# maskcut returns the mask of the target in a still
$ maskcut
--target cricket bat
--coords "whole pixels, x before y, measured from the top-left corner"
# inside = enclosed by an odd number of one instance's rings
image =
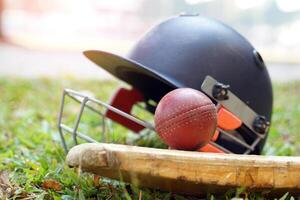
[[[262,191],[270,195],[281,195],[287,192],[296,195],[300,195],[300,157],[272,156],[245,155],[227,154],[197,152],[149,148],[116,144],[98,143],[88,143],[79,145],[72,148],[67,155],[67,164],[71,167],[78,167],[82,170],[88,172],[105,177],[124,181],[140,187],[148,187],[176,193],[202,196],[201,195],[209,193],[215,194],[222,193],[230,189],[243,187],[251,191]]]

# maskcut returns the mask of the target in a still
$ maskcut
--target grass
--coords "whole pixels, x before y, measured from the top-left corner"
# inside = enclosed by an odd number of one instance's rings
[[[140,199],[196,199],[192,197],[187,197],[149,189],[140,189],[130,185],[102,178],[99,180],[88,174],[81,174],[75,170],[67,167],[64,162],[65,156],[58,135],[56,124],[61,94],[64,87],[69,87],[79,90],[87,90],[94,93],[96,97],[107,100],[117,86],[116,82],[85,81],[67,80],[46,80],[42,79],[36,80],[0,79],[0,174],[0,198],[19,199]],[[286,84],[275,84],[274,89],[275,100],[274,105],[273,123],[264,152],[269,155],[300,155],[300,142],[299,138],[300,116],[300,81]],[[138,139],[131,134],[124,134],[124,129],[114,128],[110,141],[122,143],[132,143],[145,146],[163,147],[163,145],[154,134],[149,138]],[[99,130],[99,121],[94,117],[84,117],[85,123],[91,125],[93,129],[89,129],[84,125],[80,128],[88,132]],[[244,191],[229,191],[221,198],[226,199],[245,194]],[[74,109],[72,105],[66,113],[70,123],[74,120],[71,115]],[[248,194],[249,199],[261,199],[260,194]],[[208,195],[208,199],[216,199],[215,197]]]

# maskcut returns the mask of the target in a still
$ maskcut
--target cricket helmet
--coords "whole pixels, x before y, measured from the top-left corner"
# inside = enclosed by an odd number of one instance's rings
[[[140,39],[125,58],[105,51],[85,51],[84,53],[90,60],[116,77],[131,85],[135,89],[130,91],[120,90],[113,99],[111,105],[129,114],[131,105],[124,106],[124,100],[132,104],[138,101],[143,101],[147,104],[146,109],[154,113],[156,105],[165,94],[176,88],[187,87],[203,91],[215,102],[219,110],[219,130],[212,142],[221,150],[236,153],[245,153],[260,154],[267,135],[272,112],[272,86],[267,69],[261,56],[246,39],[230,27],[216,20],[196,15],[188,15],[184,14],[166,20],[155,26]],[[108,111],[108,117],[137,132],[141,130],[132,120],[118,117],[117,113]],[[211,147],[203,150],[211,151]]]

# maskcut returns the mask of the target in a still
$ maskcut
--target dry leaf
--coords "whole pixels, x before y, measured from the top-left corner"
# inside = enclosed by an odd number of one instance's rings
[[[100,180],[100,176],[96,175],[94,175],[94,177],[93,182],[95,187],[97,187],[101,184],[99,182]]]
[[[5,171],[0,171],[0,199],[6,199],[10,196],[12,192],[12,188],[10,183],[9,180],[9,174]]]
[[[50,180],[45,180],[42,185],[43,188],[46,189],[52,189],[56,191],[60,191],[62,188],[61,184],[57,181],[49,179]]]

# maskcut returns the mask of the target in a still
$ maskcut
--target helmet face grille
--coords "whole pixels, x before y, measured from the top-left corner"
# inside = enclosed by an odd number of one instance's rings
[[[154,132],[154,126],[150,123],[146,121],[140,119],[136,117],[106,103],[89,95],[69,89],[65,89],[62,96],[60,110],[58,118],[58,128],[64,150],[67,152],[70,146],[76,145],[80,143],[79,140],[83,142],[88,142],[92,143],[101,142],[118,142],[118,138],[114,138],[113,134],[117,131],[126,133],[127,131],[126,127],[119,127],[115,130],[112,124],[112,120],[108,118],[107,113],[112,113],[126,119],[133,124],[135,124],[144,129],[143,132]],[[90,131],[98,131],[95,133],[91,133],[87,134],[80,131],[79,128],[82,123],[84,117],[83,116],[86,111],[90,112],[86,114],[92,115],[92,113],[94,118],[97,118],[97,127],[102,127],[99,129],[93,129]],[[75,118],[73,125],[68,125],[62,121],[64,121],[64,113],[66,109],[67,104],[71,104],[70,100],[79,104],[79,110]],[[99,138],[101,139],[94,139]]]
[[[123,109],[118,108],[85,94],[69,89],[65,89],[62,96],[61,106],[58,121],[58,127],[62,143],[65,150],[67,153],[69,145],[76,145],[82,142],[124,142],[124,140],[117,140],[121,138],[111,139],[116,131],[127,133],[126,124],[122,124],[124,128],[115,128],[111,125],[112,121],[107,115],[107,113],[117,115],[143,128],[137,131],[143,130],[141,134],[135,134],[136,138],[148,136],[155,133],[154,125],[148,121],[152,121],[150,112],[143,120],[131,114]],[[217,149],[221,152],[228,153],[236,153],[243,154],[260,153],[261,149],[260,144],[264,142],[267,131],[266,129],[264,134],[256,132],[253,126],[254,122],[259,116],[245,104],[229,91],[227,91],[228,99],[219,101],[213,98],[213,87],[219,83],[211,77],[207,77],[203,83],[202,90],[215,101],[220,111],[227,109],[229,110],[227,118],[231,116],[237,116],[236,123],[223,124],[218,121],[219,127],[218,126],[219,136],[211,141],[209,144],[211,148]],[[63,122],[66,105],[70,99],[71,100],[80,104],[78,113],[74,119],[75,123],[71,126],[69,126]],[[87,109],[92,114],[97,118],[96,129],[85,129],[88,131],[95,132],[87,134],[82,132],[79,127],[82,122],[83,116]],[[139,107],[146,110],[146,106],[144,102],[144,107]],[[160,146],[158,145],[149,145],[152,146]],[[219,114],[220,119],[223,118]]]

